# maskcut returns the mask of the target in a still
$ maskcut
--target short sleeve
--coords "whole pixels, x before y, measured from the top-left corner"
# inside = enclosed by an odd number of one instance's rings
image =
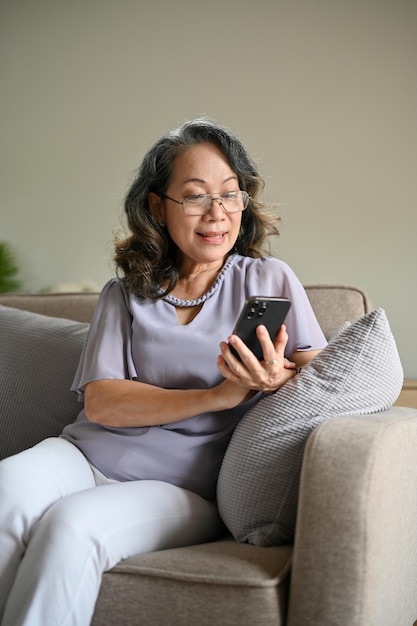
[[[71,390],[77,392],[81,401],[83,399],[84,386],[89,382],[104,379],[134,379],[137,375],[132,356],[132,317],[129,309],[128,298],[119,279],[112,279],[104,287],[99,297],[72,386]]]
[[[287,332],[289,337],[285,353],[288,358],[294,351],[319,350],[327,346],[327,341],[319,325],[305,290],[295,273],[286,263],[273,257],[262,257],[257,264],[253,264],[249,277],[249,295],[264,295],[279,296],[287,298],[291,301],[291,307],[285,321]],[[262,293],[257,293],[261,285]]]
[[[287,347],[289,355],[295,351],[318,350],[322,349],[327,345],[327,341],[321,329],[304,288],[298,278],[289,266],[285,266],[286,270],[285,274],[283,295],[291,300],[292,304],[286,323],[289,339]]]

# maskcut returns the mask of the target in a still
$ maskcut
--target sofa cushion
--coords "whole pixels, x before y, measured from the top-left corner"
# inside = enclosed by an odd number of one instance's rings
[[[220,470],[217,490],[219,510],[224,522],[237,541],[266,546],[292,542],[294,538],[299,482],[304,448],[309,435],[317,425],[333,417],[349,414],[364,415],[385,410],[393,404],[401,391],[403,372],[396,345],[384,309],[377,309],[342,330],[330,342],[300,373],[274,394],[264,397],[242,418],[233,435]]]
[[[50,317],[0,305],[0,459],[32,446],[46,437],[60,434],[65,425],[73,421],[81,408],[74,394],[70,389],[89,325],[65,319]]]
[[[128,558],[103,575],[102,583],[91,626],[115,624],[150,626],[161,625],[186,625],[211,626],[216,623],[225,626],[275,626],[286,623],[287,604],[292,556],[292,546],[264,548],[240,544],[231,539],[226,539],[204,544],[160,551]]]

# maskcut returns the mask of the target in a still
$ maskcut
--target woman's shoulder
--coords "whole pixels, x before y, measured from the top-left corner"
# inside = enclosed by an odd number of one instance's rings
[[[116,297],[122,294],[124,295],[127,294],[127,290],[122,279],[115,277],[111,277],[108,281],[104,283],[100,293],[100,297]]]
[[[248,272],[264,273],[275,272],[286,274],[293,274],[293,272],[289,265],[284,261],[276,257],[266,255],[256,258],[249,257],[245,256],[237,255],[237,259],[235,267]]]
[[[278,258],[266,255],[258,258],[253,258],[241,256],[237,260],[235,267],[237,271],[235,275],[235,282],[239,282],[238,276],[240,271],[240,281],[244,282],[247,293],[254,295],[260,295],[256,292],[262,292],[262,295],[284,295],[292,293],[301,289],[301,284],[297,276],[288,264],[284,261]]]
[[[108,280],[104,285],[101,290],[98,301],[98,308],[117,306],[123,305],[130,310],[130,299],[128,291],[122,279],[115,277]]]
[[[105,291],[110,290],[117,287],[120,289],[122,288],[123,282],[120,278],[115,277],[111,277],[113,278],[108,279],[104,284],[101,291]]]

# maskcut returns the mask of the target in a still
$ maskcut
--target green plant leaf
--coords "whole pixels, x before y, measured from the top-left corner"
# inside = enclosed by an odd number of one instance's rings
[[[21,287],[21,283],[17,276],[18,268],[11,246],[6,241],[0,241],[0,293],[18,291]]]

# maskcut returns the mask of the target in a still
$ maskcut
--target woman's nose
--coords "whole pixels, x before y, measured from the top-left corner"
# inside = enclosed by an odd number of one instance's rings
[[[225,212],[222,201],[221,197],[217,197],[212,199],[212,204],[210,209],[206,215],[205,215],[209,220],[218,221],[225,219]]]

